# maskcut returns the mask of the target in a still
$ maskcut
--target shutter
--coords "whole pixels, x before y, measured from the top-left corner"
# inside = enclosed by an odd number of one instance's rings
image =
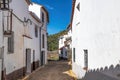
[[[13,53],[14,51],[14,32],[12,32],[11,37],[8,37],[8,52]]]

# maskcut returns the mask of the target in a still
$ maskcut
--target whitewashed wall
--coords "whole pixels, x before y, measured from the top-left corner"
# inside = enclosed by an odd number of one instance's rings
[[[41,42],[41,50],[45,51],[45,64],[47,64],[47,26],[48,22],[47,19],[47,15],[45,11],[41,8],[39,9],[41,9],[40,18],[41,20],[42,18],[41,12],[42,13],[43,11],[44,17],[44,22],[41,29],[42,29],[41,32],[41,40],[42,38],[42,34],[44,34],[45,39],[44,37],[45,42],[44,40],[45,44],[45,46],[46,47],[42,48],[42,39]]]
[[[17,0],[12,0],[12,2],[10,4],[10,9],[12,9],[15,15],[13,15],[12,16],[12,30],[14,33],[14,53],[8,53],[8,37],[4,37],[4,42],[2,41],[3,39],[2,25],[2,21],[0,21],[1,24],[0,25],[1,26],[0,31],[0,47],[4,46],[4,67],[6,70],[6,74],[8,74],[14,71],[24,67],[26,66],[26,48],[30,48],[31,50],[31,64],[33,60],[33,50],[35,50],[35,61],[40,60],[40,54],[39,56],[40,52],[39,51],[40,47],[39,43],[40,38],[39,33],[39,28],[41,24],[37,23],[34,19],[29,16],[28,5],[25,1],[26,0],[22,0],[16,1]],[[45,49],[45,63],[47,63],[47,37],[45,37],[45,43],[46,41],[45,46],[46,44],[44,51]],[[25,24],[23,25],[24,18],[28,19],[30,18],[33,23],[31,26],[29,22],[28,23],[25,27]],[[39,26],[38,29],[38,38],[35,38],[35,32],[34,30],[35,24]],[[3,11],[5,12],[0,12],[0,20],[2,20],[2,16],[8,16],[8,11]],[[7,30],[7,17],[5,17],[4,20],[4,30]],[[45,22],[46,20],[44,27],[45,30],[47,30],[46,25],[47,25],[46,16],[45,17]],[[32,39],[26,38],[28,37],[23,37],[23,35],[28,35],[26,36],[32,37]],[[42,33],[46,36],[46,32],[43,31]],[[16,15],[18,18],[17,18],[14,16]]]
[[[72,29],[70,29],[67,33],[68,36],[67,37],[72,39]],[[68,43],[70,47],[71,50],[72,46],[72,41],[72,40],[68,42],[70,43]]]
[[[31,44],[32,54],[34,49],[35,51],[35,61],[39,61],[38,60],[40,61],[40,40],[39,29],[41,24],[36,21],[33,17],[32,18],[30,14],[30,18],[32,21],[32,25],[30,25],[30,34],[32,39],[31,40]],[[37,25],[38,33],[38,37],[35,37],[35,25]],[[33,53],[31,57],[33,58]],[[32,59],[31,61],[33,61]]]
[[[24,32],[22,31],[24,31],[23,24],[24,23],[22,23],[17,19],[13,16],[13,24],[14,38],[14,53],[8,53],[8,49],[7,44],[8,46],[8,40],[6,36],[4,39],[4,47],[5,45],[4,53],[4,57],[5,61],[4,64],[5,62],[6,74],[8,74],[12,72],[25,66],[24,61],[25,61],[24,57],[23,53],[24,55],[23,49],[24,51],[24,47],[23,43],[24,45],[23,37],[24,36],[22,36]]]
[[[108,66],[112,65],[116,66],[118,64],[120,64],[120,53],[119,55],[120,49],[120,36],[119,38],[120,32],[120,11],[120,1],[118,0],[80,0],[76,0],[75,10],[73,20],[72,29],[73,33],[72,38],[73,42],[72,43],[74,49],[75,47],[76,51],[76,62],[73,62],[73,71],[78,74],[79,74],[80,73],[76,70],[76,66],[80,66],[82,69],[84,66],[84,49],[88,49],[88,68],[90,69],[94,69],[101,68],[101,67],[105,68],[105,66],[110,67]],[[80,2],[80,12],[78,11],[76,7],[79,2]],[[84,72],[83,70],[83,72],[82,75]],[[80,75],[76,75],[78,76]]]
[[[65,40],[66,42],[66,36],[68,35],[62,35],[64,36],[60,36],[59,39],[59,49],[62,48],[64,45]],[[59,54],[61,54],[61,51],[59,50]]]
[[[28,16],[28,6],[29,6],[25,0],[19,0],[15,1],[17,0],[12,0],[12,2],[10,4],[10,9],[13,9],[13,12],[18,16],[19,16],[20,19],[24,20],[24,17],[28,18],[29,14]]]
[[[22,22],[20,22],[13,14],[12,20],[13,20],[12,24],[12,28],[14,32],[14,53],[8,53],[8,46],[7,48],[8,42],[8,38],[6,37],[4,37],[4,48],[5,46],[4,53],[4,62],[6,70],[6,74],[8,74],[14,71],[24,67],[25,65],[25,57],[24,44],[24,40],[23,36],[24,32],[24,27]],[[10,4],[10,9],[12,9],[14,14],[20,19],[23,21],[24,21],[24,17],[28,18],[28,4],[24,1],[26,0],[22,0],[16,1],[17,0],[12,0],[12,2]],[[4,25],[5,23],[5,31],[7,27],[6,25],[6,16],[4,22],[5,21]],[[8,14],[7,10],[4,14],[4,16],[5,16],[9,15]]]
[[[33,5],[30,5],[29,10],[30,11],[34,12],[39,18],[42,22],[42,15],[41,14],[43,11],[44,15],[44,20],[45,22],[41,24],[44,24],[39,27],[42,27],[41,36],[41,40],[42,38],[42,34],[44,34],[45,38],[45,48],[42,48],[42,39],[41,42],[41,51],[45,51],[45,65],[47,62],[47,24],[48,24],[47,20],[47,16],[44,10],[41,8],[43,6],[33,3]]]
[[[59,49],[64,46],[64,40],[65,42],[64,37],[65,36],[61,36],[59,39]]]

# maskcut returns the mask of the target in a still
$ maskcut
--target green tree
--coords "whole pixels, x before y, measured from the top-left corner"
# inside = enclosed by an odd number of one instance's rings
[[[57,50],[59,45],[59,37],[68,33],[66,32],[68,31],[64,30],[62,31],[61,31],[58,33],[50,35],[48,35],[48,42],[47,40],[48,46],[48,50],[51,51]]]

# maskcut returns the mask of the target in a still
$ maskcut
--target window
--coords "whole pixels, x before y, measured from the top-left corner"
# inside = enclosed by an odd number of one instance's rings
[[[75,63],[75,48],[73,48],[73,60]]]
[[[11,0],[0,0],[0,8],[3,9],[9,9],[9,1]]]
[[[79,2],[76,8],[78,9],[79,12],[80,10],[80,4]]]
[[[38,37],[38,29],[36,25],[35,26],[35,37]]]
[[[42,22],[44,22],[44,13],[42,11]]]
[[[44,40],[44,34],[42,34],[42,48],[44,48],[44,44],[45,40],[44,42],[45,38]]]
[[[14,32],[12,32],[11,35],[11,37],[8,37],[8,52],[13,53],[14,51]]]
[[[88,67],[88,50],[86,49],[84,49],[84,68],[87,69]]]

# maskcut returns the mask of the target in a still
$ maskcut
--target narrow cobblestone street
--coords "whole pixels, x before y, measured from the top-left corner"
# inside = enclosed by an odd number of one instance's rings
[[[28,77],[26,80],[74,80],[74,78],[73,77],[69,75],[70,65],[68,65],[68,61],[51,61],[48,63],[49,64],[44,67],[38,70]]]

